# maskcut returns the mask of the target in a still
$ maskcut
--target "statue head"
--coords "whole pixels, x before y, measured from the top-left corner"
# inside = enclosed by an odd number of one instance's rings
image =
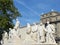
[[[4,36],[8,35],[7,34],[6,30],[5,32],[4,30]]]
[[[15,20],[18,21],[18,19]]]
[[[43,25],[42,21],[41,23],[40,21],[40,25]]]
[[[20,22],[17,18],[16,20],[16,24],[20,25]]]
[[[48,22],[47,20],[47,24],[50,24],[49,20]]]
[[[18,19],[16,19],[16,23],[14,27],[15,31],[16,30],[20,27],[20,23]]]
[[[6,33],[6,31],[3,32]]]
[[[30,25],[31,24],[27,23],[27,27],[30,27]]]
[[[17,22],[20,23],[18,19],[16,19],[16,24]]]
[[[9,30],[12,30],[10,27]]]
[[[36,23],[32,23],[35,25],[36,25]]]

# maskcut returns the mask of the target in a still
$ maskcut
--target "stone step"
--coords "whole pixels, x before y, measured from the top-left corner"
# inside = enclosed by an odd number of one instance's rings
[[[58,45],[56,44],[47,44],[41,43],[43,44],[30,44],[33,45]]]
[[[53,44],[43,43],[39,43],[41,44],[35,43],[37,44],[33,43],[35,44],[23,44],[26,45],[57,45],[57,43]]]

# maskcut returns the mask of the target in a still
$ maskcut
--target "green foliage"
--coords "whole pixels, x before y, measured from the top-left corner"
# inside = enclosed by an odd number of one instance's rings
[[[12,22],[13,24],[12,20],[7,17],[3,16],[0,16],[0,28],[1,28],[7,31],[9,28],[13,28],[13,25]]]
[[[15,8],[13,1],[14,0],[0,0],[0,28],[5,29],[3,30],[8,31],[10,29],[8,28],[13,28],[14,24],[13,26],[13,21],[12,20],[17,18],[17,17],[22,15],[18,12],[17,8]]]

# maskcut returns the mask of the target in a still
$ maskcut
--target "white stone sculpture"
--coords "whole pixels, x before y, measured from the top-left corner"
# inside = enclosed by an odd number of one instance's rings
[[[6,31],[4,31],[3,38],[3,45],[6,45],[8,41],[8,35]]]
[[[50,25],[48,20],[47,22],[47,26],[46,27],[47,31],[46,38],[47,43],[56,43],[55,40],[53,33],[54,35],[55,33],[55,28],[51,23]]]
[[[17,36],[17,31],[15,29],[11,29],[9,33],[9,43],[10,41],[9,45],[20,45],[20,39],[18,35]]]
[[[8,38],[8,35],[6,31],[4,31],[4,36],[2,37],[7,38]]]
[[[30,34],[31,32],[31,27],[29,23],[27,23],[27,32],[25,33]]]
[[[29,23],[27,23],[26,35],[26,37],[24,41],[23,42],[24,45],[28,45],[33,43],[33,41],[31,37],[31,27]]]
[[[50,25],[48,21],[47,24],[48,24],[46,28],[45,27],[41,21],[40,24],[37,26],[35,22],[34,25],[31,26],[29,23],[27,23],[27,27],[25,28],[21,28],[22,29],[21,31],[20,28],[19,27],[20,27],[18,19],[15,26],[13,29],[9,28],[10,32],[9,33],[9,37],[8,41],[6,37],[7,34],[6,31],[3,39],[4,39],[4,44],[1,45],[48,45],[52,44],[52,45],[56,45],[56,43],[53,35],[55,32],[55,28],[51,23]],[[18,30],[20,30],[19,33],[18,33],[17,29]],[[19,36],[21,33],[21,39]],[[46,33],[46,38],[45,36]],[[23,39],[23,37],[24,37],[24,38]],[[45,39],[46,39],[46,40],[45,41]],[[47,42],[47,43],[46,44],[46,42]],[[55,44],[53,44],[53,43],[54,43]]]
[[[10,32],[9,33],[9,41],[10,43],[8,44],[13,45],[20,45],[21,44],[19,35],[18,34],[18,29],[20,26],[20,21],[19,23],[18,19],[16,19],[16,23],[13,29],[9,28]]]
[[[20,27],[20,23],[18,19],[16,19],[16,23],[14,27],[14,29],[18,29]]]
[[[40,22],[40,26],[39,24],[38,28],[39,40],[40,43],[45,43],[45,33],[46,29],[42,22]]]
[[[38,38],[37,34],[38,36],[37,30],[38,32],[36,23],[34,23],[33,27],[32,25],[32,30],[31,37],[35,42],[39,41],[37,40]]]

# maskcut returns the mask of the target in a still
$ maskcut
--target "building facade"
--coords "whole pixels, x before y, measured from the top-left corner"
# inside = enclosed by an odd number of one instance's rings
[[[57,41],[60,40],[60,13],[55,11],[51,11],[51,12],[41,15],[41,19],[40,19],[44,24],[48,21],[50,21],[50,23],[54,25],[56,30],[56,34],[55,35],[57,39]]]

